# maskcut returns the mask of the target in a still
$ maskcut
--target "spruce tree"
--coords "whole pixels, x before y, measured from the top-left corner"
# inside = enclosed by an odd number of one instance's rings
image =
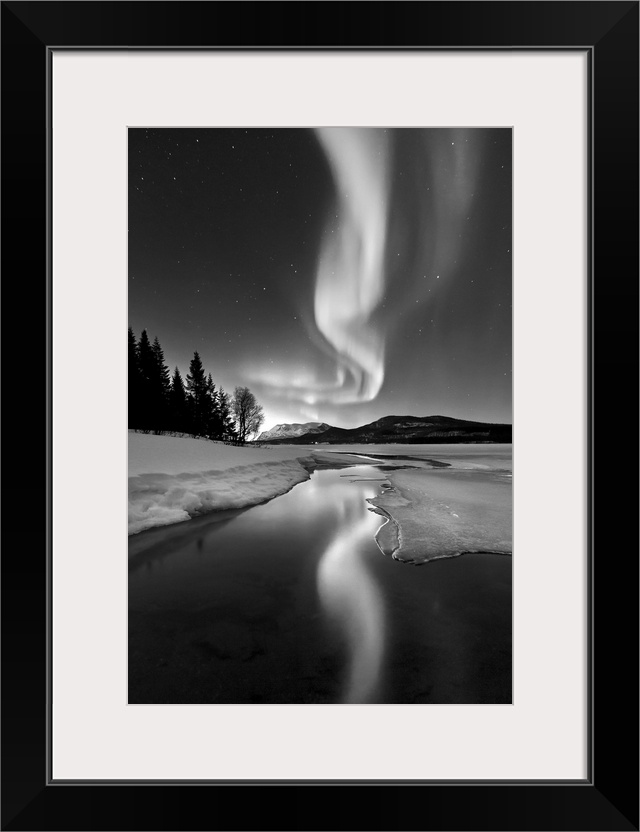
[[[133,330],[130,326],[128,329],[128,427],[133,429],[141,427],[140,421],[141,387],[142,380],[139,367],[137,343]]]
[[[213,382],[211,374],[209,374],[207,380],[207,390],[208,422],[207,434],[209,438],[218,440],[222,438],[222,423],[220,411],[219,395]]]
[[[151,348],[155,363],[151,380],[153,403],[154,428],[156,432],[169,429],[170,418],[169,405],[169,395],[171,387],[169,370],[164,361],[164,354],[159,341],[156,335]]]
[[[234,419],[232,413],[232,405],[230,396],[220,387],[218,393],[218,399],[220,415],[221,429],[221,440],[229,442],[237,442],[237,434]]]
[[[138,365],[140,373],[140,410],[139,414],[140,428],[144,430],[152,430],[154,426],[153,403],[153,380],[157,366],[146,329],[143,329],[137,347]]]
[[[189,426],[188,422],[187,397],[183,381],[178,367],[176,367],[171,382],[171,389],[169,395],[169,419],[170,429],[177,432],[188,432]]]
[[[186,378],[189,397],[190,423],[189,432],[196,436],[206,436],[207,420],[207,381],[199,353],[195,351],[189,367],[189,372]]]
[[[170,372],[164,361],[164,354],[159,341],[156,335],[151,348],[156,362],[156,378],[159,383],[159,386],[165,396],[168,396],[170,388]]]

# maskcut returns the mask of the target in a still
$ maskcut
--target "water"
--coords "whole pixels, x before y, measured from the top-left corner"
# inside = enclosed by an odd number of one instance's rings
[[[129,603],[129,702],[138,703],[256,704],[261,703],[502,703],[511,701],[511,558],[492,555],[466,555],[417,567],[396,562],[378,549],[374,535],[385,519],[369,511],[366,500],[379,495],[386,480],[380,465],[362,465],[344,469],[315,471],[310,481],[263,505],[239,512],[211,515],[135,536],[130,542]]]

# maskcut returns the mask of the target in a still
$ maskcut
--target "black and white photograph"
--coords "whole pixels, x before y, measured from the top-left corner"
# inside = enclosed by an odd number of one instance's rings
[[[3,86],[5,305],[32,333],[21,340],[20,367],[37,368],[43,404],[14,395],[5,410],[19,462],[9,468],[6,515],[16,519],[4,562],[2,829],[334,829],[365,829],[638,830],[638,770],[619,753],[620,737],[637,737],[638,662],[618,659],[620,633],[637,658],[638,565],[635,492],[603,478],[611,444],[611,415],[637,417],[637,397],[626,373],[638,336],[638,0],[565,3],[216,4],[212,3],[30,3],[2,0],[2,43],[11,81]]]
[[[227,128],[140,126],[128,128],[128,703],[229,705],[512,704],[512,130],[507,127],[409,127]]]

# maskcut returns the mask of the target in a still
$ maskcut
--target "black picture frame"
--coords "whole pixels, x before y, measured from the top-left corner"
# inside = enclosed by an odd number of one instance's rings
[[[638,830],[638,586],[637,491],[623,483],[622,460],[636,470],[638,431],[638,2],[273,2],[2,2],[3,209],[3,253],[5,328],[5,454],[2,667],[2,830],[223,829]],[[49,186],[50,50],[60,48],[343,48],[366,49],[412,48],[583,49],[590,55],[591,109],[589,212],[591,221],[589,398],[589,489],[590,697],[589,772],[585,782],[330,782],[312,783],[58,782],[49,780],[50,637],[48,591],[50,543],[50,396],[51,382]],[[559,454],[564,429],[559,413]]]

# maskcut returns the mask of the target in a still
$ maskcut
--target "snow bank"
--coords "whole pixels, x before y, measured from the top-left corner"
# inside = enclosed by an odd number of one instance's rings
[[[295,485],[310,478],[309,470],[316,464],[312,458],[304,456],[304,450],[298,447],[280,448],[270,450],[231,446],[189,438],[161,436],[129,432],[129,535],[156,526],[172,524],[209,511],[240,508],[257,504],[286,492]]]

